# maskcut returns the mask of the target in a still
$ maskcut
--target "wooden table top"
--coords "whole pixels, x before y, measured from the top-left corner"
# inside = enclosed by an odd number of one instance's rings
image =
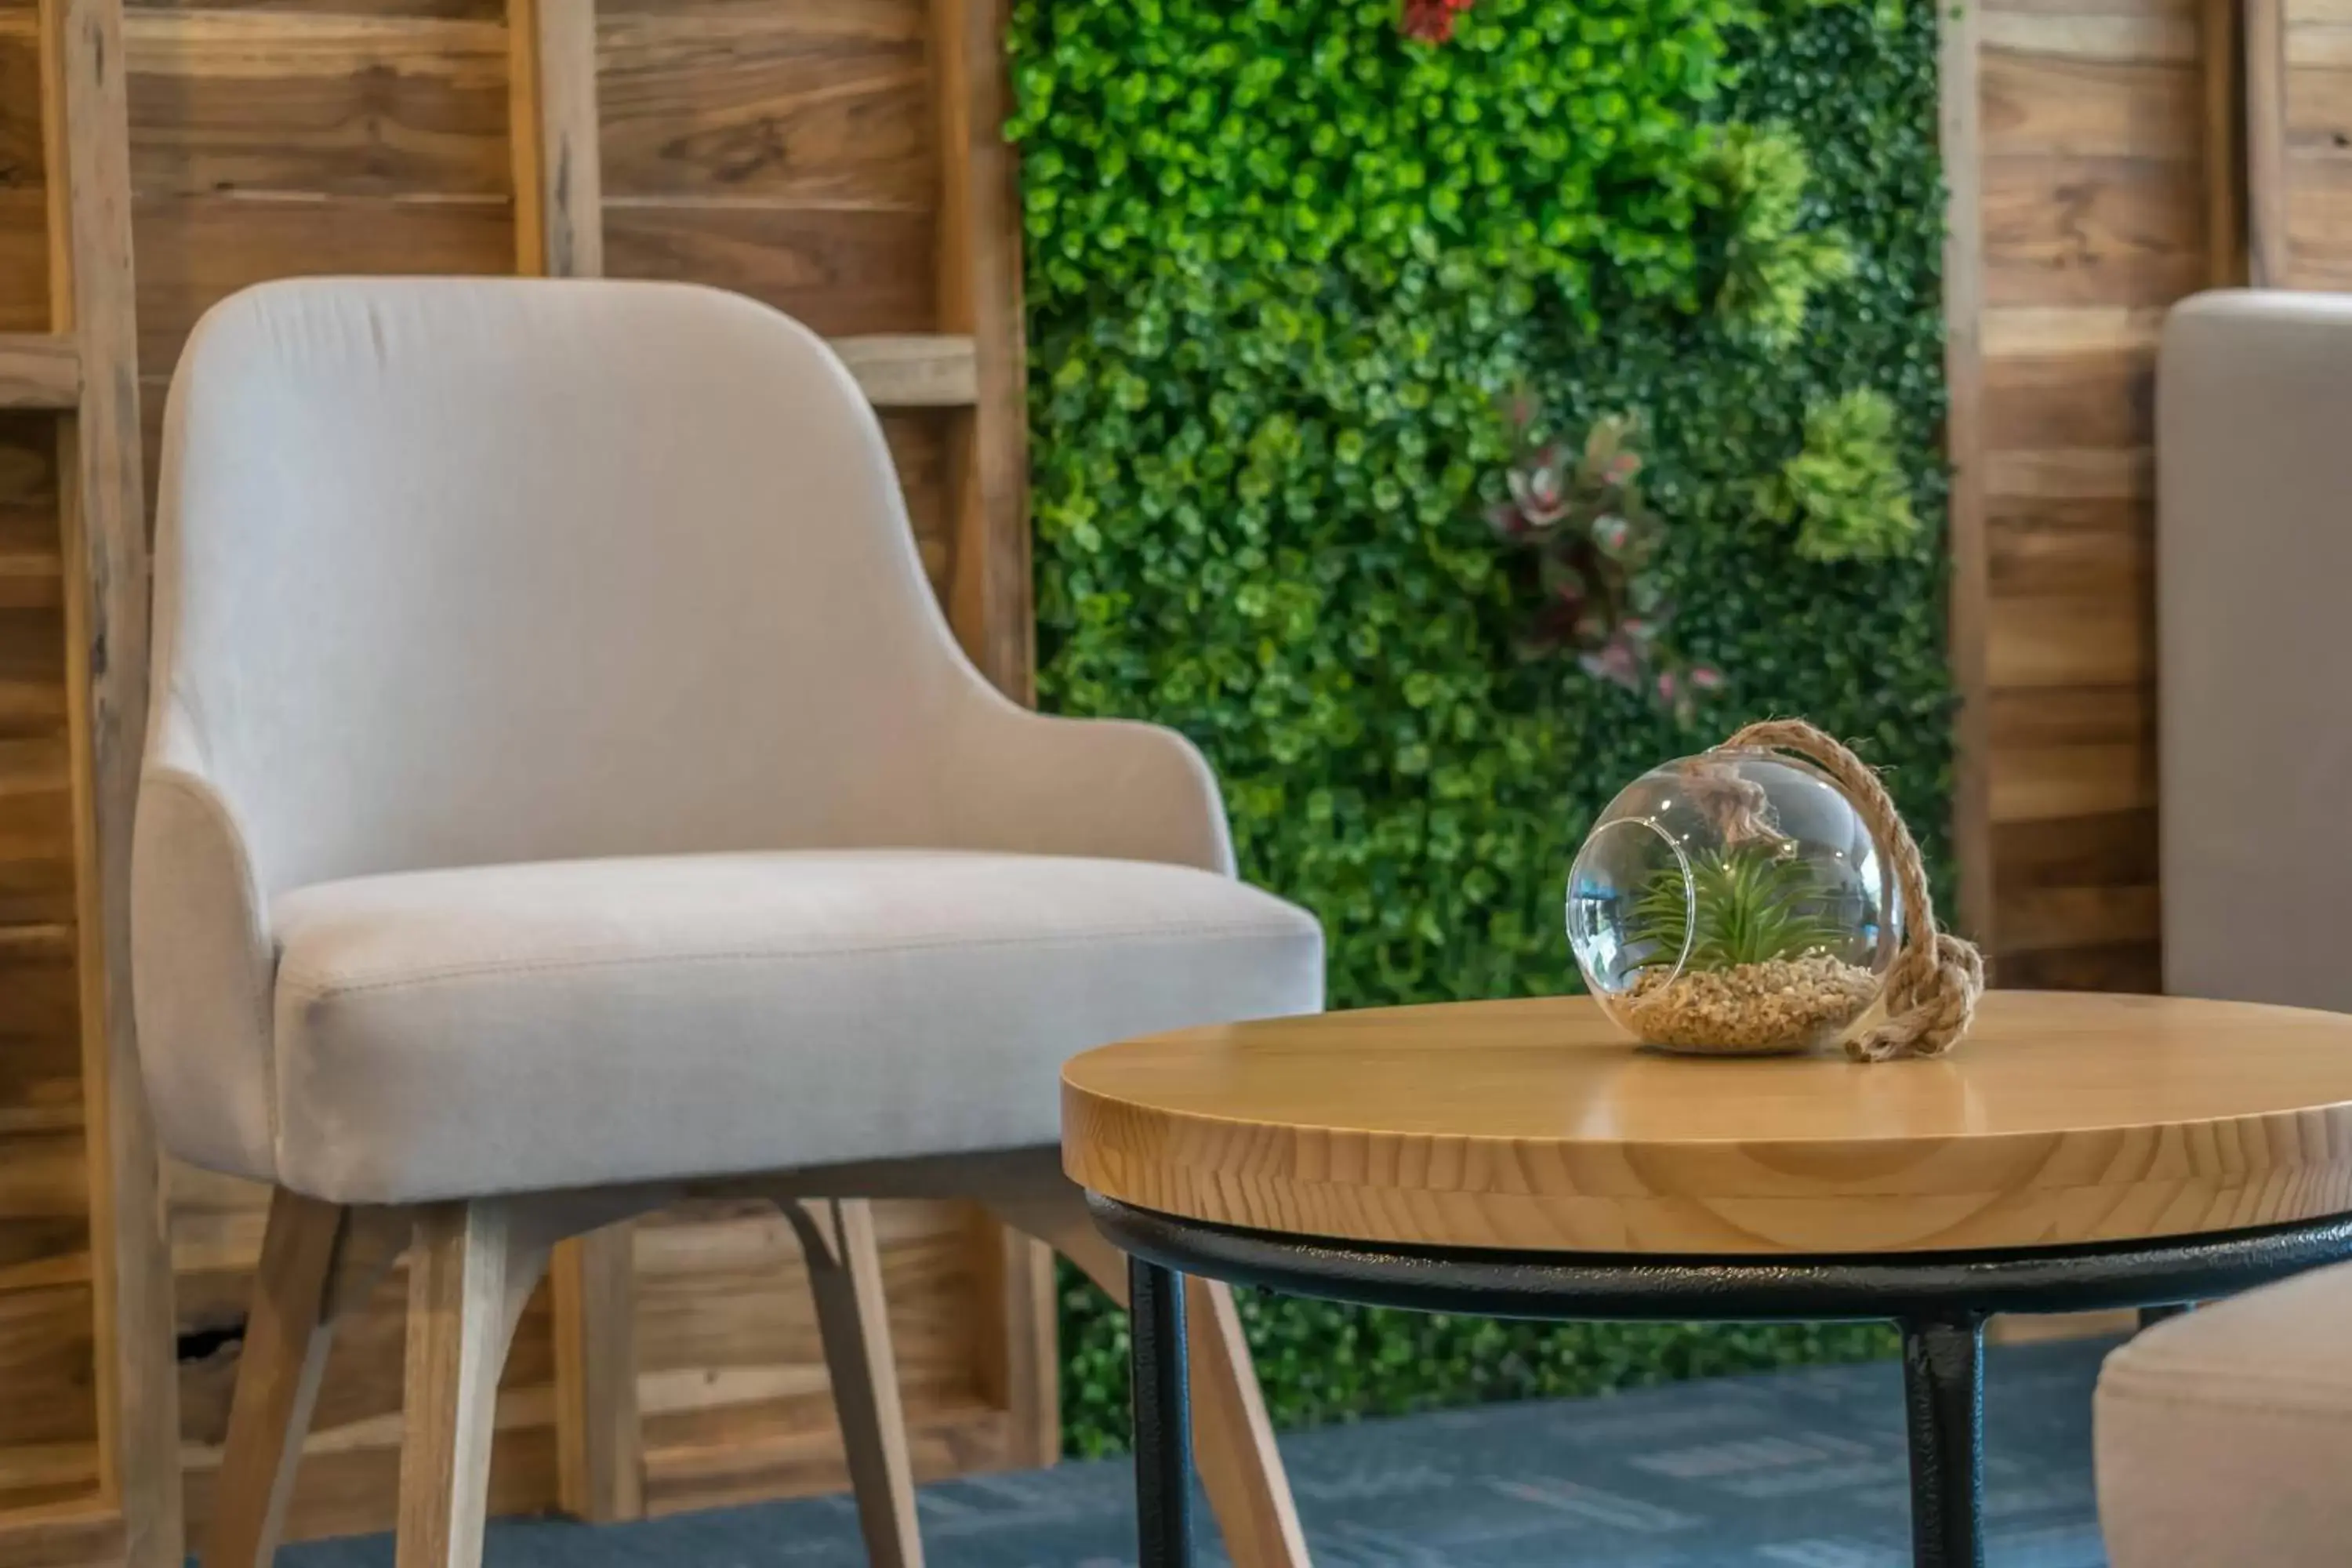
[[[1863,1065],[1838,1058],[1675,1058],[1635,1047],[1581,997],[1383,1009],[1189,1030],[1110,1046],[1075,1058],[1063,1073],[1064,1167],[1085,1188],[1169,1215],[1298,1235],[1402,1244],[1689,1255],[1840,1253],[2047,1247],[2231,1230],[2352,1212],[2352,1016],[2171,998],[1998,992],[1985,997],[1971,1034],[1948,1058]]]

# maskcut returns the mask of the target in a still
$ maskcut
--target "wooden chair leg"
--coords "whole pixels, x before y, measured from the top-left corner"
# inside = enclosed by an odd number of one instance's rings
[[[547,1265],[552,1237],[507,1200],[480,1200],[433,1205],[419,1212],[410,1264],[403,1442],[395,1568],[480,1568],[498,1383],[518,1319]]]
[[[336,1323],[348,1309],[364,1300],[406,1244],[407,1215],[395,1209],[349,1209],[278,1189],[272,1195],[243,1344],[210,1534],[202,1559],[205,1568],[266,1568],[278,1543]]]
[[[871,1205],[863,1200],[785,1200],[779,1205],[801,1238],[863,1532],[873,1568],[921,1568],[922,1558],[909,1455],[891,1343]]]
[[[326,1310],[328,1287],[348,1210],[278,1189],[272,1195],[238,1368],[210,1533],[201,1559],[205,1568],[268,1568],[278,1543],[332,1334]]]
[[[637,1396],[633,1226],[625,1221],[573,1238],[555,1247],[550,1269],[554,1357],[559,1510],[588,1523],[610,1523],[645,1517],[641,1419]]]
[[[1196,1465],[1234,1568],[1308,1568],[1307,1546],[1231,1289],[1222,1282],[1189,1278],[1186,1282],[1187,1335]],[[1054,1246],[1123,1307],[1129,1292],[1126,1259],[1090,1223],[1074,1189],[1053,1198],[992,1205],[1009,1223]]]

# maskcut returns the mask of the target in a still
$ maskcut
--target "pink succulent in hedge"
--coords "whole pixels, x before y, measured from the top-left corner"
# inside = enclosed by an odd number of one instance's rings
[[[1561,447],[1549,444],[1510,470],[1507,479],[1512,502],[1519,517],[1532,529],[1548,529],[1568,516],[1567,494],[1568,476]]]
[[[1636,483],[1643,468],[1633,420],[1619,415],[1599,420],[1587,432],[1580,450],[1542,433],[1542,410],[1532,396],[1521,391],[1506,399],[1502,411],[1518,448],[1504,479],[1507,498],[1487,509],[1487,521],[1500,542],[1530,555],[1542,605],[1523,643],[1529,656],[1572,651],[1586,675],[1652,699],[1687,721],[1700,698],[1723,687],[1723,675],[1713,667],[1688,665],[1660,646],[1673,613],[1654,571],[1664,524],[1647,510]]]
[[[1469,8],[1473,0],[1404,0],[1400,24],[1401,29],[1407,37],[1429,43],[1444,43],[1451,40],[1459,15]]]

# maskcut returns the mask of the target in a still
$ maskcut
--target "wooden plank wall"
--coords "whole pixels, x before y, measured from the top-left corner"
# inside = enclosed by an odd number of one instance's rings
[[[1963,684],[1973,700],[1982,829],[1964,848],[1979,930],[1990,921],[1998,984],[2155,991],[2159,985],[2154,740],[2152,563],[2154,354],[2165,309],[2188,292],[2237,279],[2234,18],[2225,0],[1990,0],[1978,17],[1980,403],[1973,411],[1975,527],[1961,527],[1957,626]]]
[[[2352,0],[2248,0],[2257,25],[2248,34],[2250,62],[2261,49],[2266,63],[2250,105],[2250,146],[2259,153],[2253,168],[2271,236],[2262,278],[2265,285],[2298,289],[2352,290]]]
[[[47,415],[0,413],[0,1519],[67,1520],[99,1503],[101,1468],[97,1325],[77,954],[80,939],[69,723],[58,421]],[[29,0],[0,0],[0,333],[49,332],[52,326],[38,13]],[[41,1552],[58,1550],[70,1531],[44,1522],[25,1536]]]
[[[151,473],[164,386],[193,321],[216,299],[256,280],[302,273],[508,273],[519,265],[508,17],[499,0],[131,0],[127,19],[140,363]],[[829,335],[930,332],[967,306],[943,284],[941,144],[929,8],[922,0],[606,0],[594,24],[608,273],[706,280],[779,304]],[[98,1427],[76,999],[75,894],[54,421],[0,411],[0,1564],[120,1552],[119,1525],[37,1523],[96,1498]],[[771,1213],[705,1207],[646,1223],[633,1236],[646,1506],[656,1511],[845,1484],[825,1376],[793,1233]],[[1006,1384],[1001,1358],[1008,1272],[999,1233],[958,1204],[882,1205],[886,1273],[919,1475],[1042,1461],[1055,1442],[1051,1412]],[[190,1528],[202,1539],[263,1211],[258,1190],[177,1167],[169,1175]],[[341,1331],[290,1521],[296,1537],[388,1526],[395,1476],[404,1281],[397,1275]],[[968,517],[969,413],[913,406],[885,413],[924,561],[942,597],[1002,614],[1005,551]],[[46,330],[48,306],[33,0],[0,0],[0,331]],[[545,1510],[556,1500],[554,1353],[544,1291],[520,1329],[501,1405],[492,1500],[499,1510]],[[1026,655],[1025,600],[1014,632],[956,617],[992,673],[1018,689]],[[899,379],[971,385],[972,368],[931,358]],[[993,589],[970,580],[993,556]]]

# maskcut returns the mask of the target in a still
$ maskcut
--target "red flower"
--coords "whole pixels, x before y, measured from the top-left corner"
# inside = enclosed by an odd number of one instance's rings
[[[1458,15],[1469,8],[1473,0],[1404,0],[1400,29],[1409,37],[1433,44],[1449,41],[1453,37]]]

